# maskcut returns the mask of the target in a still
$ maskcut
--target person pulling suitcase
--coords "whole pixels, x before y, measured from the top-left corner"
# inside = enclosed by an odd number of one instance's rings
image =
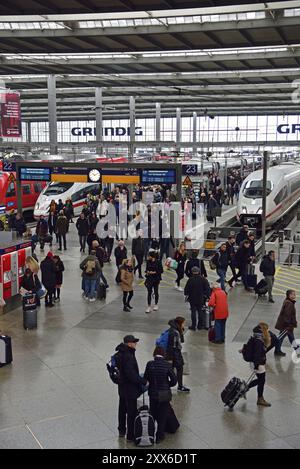
[[[264,256],[262,261],[260,265],[260,272],[262,272],[264,276],[264,279],[267,285],[267,288],[269,300],[270,303],[274,303],[274,300],[272,294],[273,287],[275,279],[275,274],[276,270],[275,263],[275,251],[271,250],[268,254]]]

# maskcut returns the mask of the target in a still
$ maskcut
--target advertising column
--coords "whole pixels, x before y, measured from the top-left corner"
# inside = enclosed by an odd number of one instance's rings
[[[20,98],[20,94],[16,92],[6,92],[2,93],[1,112],[1,124],[0,135],[3,137],[7,137],[20,138],[22,134],[21,131],[21,121]]]

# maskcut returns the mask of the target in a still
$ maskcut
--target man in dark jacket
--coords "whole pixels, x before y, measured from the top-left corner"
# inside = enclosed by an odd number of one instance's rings
[[[226,279],[226,274],[228,267],[229,263],[229,259],[227,251],[227,247],[226,243],[222,243],[222,244],[219,250],[214,256],[212,260],[216,266],[217,274],[219,275],[219,279],[216,281],[221,284],[221,288],[225,291],[226,291],[225,283]]]
[[[132,240],[132,255],[136,257],[137,260],[137,264],[134,269],[134,273],[138,270],[140,279],[143,279],[142,272],[142,266],[145,253],[145,247],[144,240],[142,236],[142,230],[138,230],[137,234],[138,236]]]
[[[200,273],[203,277],[207,278],[207,274],[205,266],[203,260],[198,259],[199,250],[193,248],[192,253],[190,259],[187,261],[185,269],[185,275],[189,278],[193,277],[192,276],[192,271],[193,267],[197,267],[200,269]]]
[[[89,231],[89,223],[87,218],[86,218],[84,213],[82,212],[77,220],[76,225],[76,226],[78,233],[80,245],[80,252],[81,252],[85,253],[85,249],[87,238]]]
[[[237,278],[235,267],[236,267],[235,262],[235,245],[236,241],[234,236],[229,236],[227,241],[226,244],[226,249],[228,257],[228,263],[233,275],[233,277],[229,280],[228,284],[232,288],[234,280],[236,283],[238,276]]]
[[[43,250],[44,248],[45,242],[47,238],[48,234],[48,224],[43,215],[41,215],[36,227],[36,233],[38,237],[40,244],[40,249]],[[52,245],[51,241],[50,243],[50,247]]]
[[[198,322],[197,326],[198,330],[202,329],[202,317],[201,319],[202,309],[206,301],[210,295],[210,289],[208,281],[200,275],[200,269],[195,266],[192,269],[192,277],[188,281],[186,285],[184,290],[184,294],[189,302],[190,304],[192,325],[188,328],[194,331],[196,330],[197,314],[198,316]]]
[[[56,235],[56,242],[58,242],[58,237],[56,232],[57,216],[56,212],[55,211],[51,211],[48,218],[48,223],[49,233],[52,237],[54,232]]]
[[[56,282],[56,271],[55,264],[53,258],[53,252],[49,251],[45,259],[41,262],[40,266],[42,274],[42,282],[45,287],[47,291],[45,298],[45,307],[54,307],[53,301],[53,297],[55,292]]]
[[[148,392],[150,401],[150,410],[151,414],[158,424],[156,435],[156,443],[159,443],[164,440],[166,430],[174,432],[180,427],[170,403],[172,396],[171,388],[177,384],[177,378],[170,363],[165,360],[165,350],[161,347],[157,346],[155,349],[153,354],[154,360],[147,363],[144,375],[144,379],[149,382],[149,388]],[[171,425],[167,426],[170,421]]]
[[[239,270],[246,291],[251,291],[251,288],[249,288],[247,279],[248,271],[248,267],[250,264],[250,257],[251,259],[250,250],[250,244],[249,240],[246,239],[246,240],[242,242],[241,246],[236,253],[235,258],[235,262]]]
[[[281,309],[279,316],[277,320],[275,328],[280,331],[280,334],[285,331],[287,332],[286,336],[287,335],[291,345],[296,352],[298,357],[300,356],[300,347],[295,339],[294,334],[294,328],[297,328],[296,310],[295,306],[296,300],[296,292],[293,290],[287,290],[286,294],[286,298]],[[282,345],[285,335],[280,339],[280,345]],[[279,347],[277,347],[277,352],[279,351]],[[280,353],[276,353],[274,354],[280,355]]]
[[[68,233],[69,227],[69,221],[67,217],[65,216],[64,211],[60,211],[59,214],[56,227],[59,244],[59,249],[61,252],[62,248],[62,240],[64,245],[64,250],[67,250],[66,239],[66,234]]]
[[[237,233],[236,239],[236,243],[239,248],[241,244],[244,240],[248,239],[248,235],[249,227],[248,225],[244,225],[238,234]]]
[[[271,251],[268,253],[269,254],[264,256],[262,261],[260,265],[260,270],[263,274],[266,282],[268,286],[268,291],[269,301],[270,303],[274,303],[274,301],[272,295],[272,291],[274,283],[276,269],[275,266],[275,251]]]
[[[134,441],[134,422],[137,412],[137,400],[142,391],[142,386],[146,384],[146,380],[140,376],[138,365],[135,355],[137,343],[139,340],[132,335],[128,335],[123,338],[123,343],[116,347],[118,365],[120,372],[120,384],[118,385],[119,399],[119,411],[118,415],[119,423],[118,429],[120,438],[126,436],[126,427],[127,429],[127,441]],[[127,418],[127,426],[126,423],[126,416]]]
[[[116,265],[118,270],[117,275],[115,280],[117,284],[121,283],[121,281],[120,268],[123,262],[123,260],[127,259],[127,250],[126,248],[123,240],[120,240],[117,247],[115,248],[114,253],[116,261]]]
[[[19,213],[18,212],[14,220],[13,227],[16,232],[17,232],[18,236],[22,237],[24,233],[25,233],[27,228],[23,216]]]

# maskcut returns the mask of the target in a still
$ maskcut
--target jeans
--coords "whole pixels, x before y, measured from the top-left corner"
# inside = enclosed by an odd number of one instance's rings
[[[267,282],[268,288],[268,293],[269,299],[272,299],[272,291],[274,283],[274,276],[265,276],[265,281]]]
[[[227,269],[217,269],[217,274],[219,275],[221,287],[225,292],[225,285],[226,273]]]
[[[199,330],[202,326],[201,315],[202,309],[202,305],[196,305],[192,304],[190,305],[191,309],[191,312],[192,328],[196,328],[196,324]],[[198,324],[197,321],[197,315],[198,317]]]
[[[278,343],[278,348],[280,351],[283,342],[286,336],[287,336],[291,345],[294,349],[294,350],[298,350],[299,346],[296,341],[295,338],[294,333],[292,332],[287,332],[282,338],[278,340],[279,344]],[[281,334],[284,331],[280,331]]]
[[[216,318],[214,327],[215,331],[215,340],[219,342],[225,342],[225,333],[226,323],[226,319],[217,319]]]
[[[64,250],[66,250],[67,249],[66,244],[66,234],[60,234],[58,233],[59,249],[60,250],[62,250],[62,241],[63,239]]]
[[[80,247],[82,251],[85,251],[86,243],[87,236],[85,235],[80,235],[79,237]]]
[[[97,280],[96,279],[92,279],[85,277],[84,280],[84,284],[85,296],[91,299],[95,297],[96,289],[96,284]]]
[[[139,277],[142,277],[142,266],[144,258],[144,255],[142,254],[136,254],[135,256],[137,260],[137,265],[134,269],[134,274],[138,269],[139,275]]]
[[[147,299],[148,301],[148,306],[151,306],[152,296],[152,289],[154,292],[155,299],[155,303],[157,306],[159,299],[159,283],[155,283],[157,284],[152,284],[151,286],[147,287],[148,293]]]
[[[247,290],[248,286],[247,278],[248,272],[248,264],[246,264],[240,267],[240,271],[242,279],[242,281],[244,285],[244,286]]]

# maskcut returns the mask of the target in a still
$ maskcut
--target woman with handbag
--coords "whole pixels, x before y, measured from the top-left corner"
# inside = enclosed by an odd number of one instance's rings
[[[179,423],[175,415],[170,403],[172,399],[172,395],[171,388],[177,384],[177,378],[172,368],[172,365],[165,360],[165,350],[161,347],[157,346],[155,349],[153,354],[154,360],[148,362],[146,366],[145,372],[143,377],[148,381],[149,385],[148,391],[150,402],[150,412],[158,425],[156,435],[156,443],[159,443],[164,440],[166,431],[174,434],[179,427]]]

